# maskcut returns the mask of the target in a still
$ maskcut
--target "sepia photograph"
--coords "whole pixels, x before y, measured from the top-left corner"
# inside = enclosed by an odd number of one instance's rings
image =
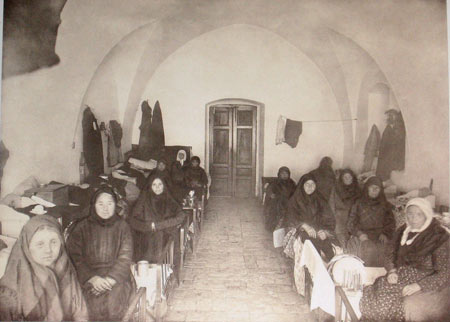
[[[441,0],[0,0],[1,33],[0,168],[0,321],[249,322],[406,321],[450,321],[450,240],[449,81],[448,2]]]

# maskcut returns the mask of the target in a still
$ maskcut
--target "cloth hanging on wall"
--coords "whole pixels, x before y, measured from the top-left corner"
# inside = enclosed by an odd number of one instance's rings
[[[280,115],[278,119],[277,125],[276,140],[276,145],[283,144],[281,143],[285,142],[285,135],[286,119],[287,121],[286,117]]]
[[[103,156],[102,143],[101,132],[96,119],[89,106],[83,112],[82,126],[83,130],[83,149],[85,160],[91,176],[97,176],[103,173]]]
[[[385,113],[388,114],[388,123],[381,138],[376,175],[380,177],[384,181],[390,179],[391,171],[396,170],[403,170],[405,165],[405,143],[406,135],[405,128],[401,112],[393,110],[389,110]]]
[[[108,144],[108,166],[113,167],[119,163],[123,162],[123,156],[121,148],[121,141],[123,133],[121,126],[117,121],[111,120],[107,126]]]
[[[285,142],[293,148],[297,146],[299,139],[300,134],[301,136],[302,130],[302,122],[288,119],[286,120],[285,135]]]
[[[372,170],[373,162],[378,153],[380,142],[380,138],[381,136],[377,126],[374,124],[371,129],[370,133],[368,137],[365,145],[364,156],[364,160],[362,172],[367,172],[371,170]]]
[[[142,116],[141,123],[140,128],[139,126],[140,132],[139,144],[138,151],[138,155],[139,159],[146,161],[150,159],[150,150],[152,145],[151,140],[152,110],[147,101],[143,101],[141,105]]]
[[[0,193],[1,191],[1,182],[3,175],[3,170],[9,157],[9,151],[4,144],[2,140],[0,143]]]
[[[151,131],[152,139],[152,149],[154,150],[158,150],[164,147],[165,145],[165,139],[163,122],[161,109],[160,106],[159,101],[156,101],[153,112]]]
[[[104,122],[101,122],[100,127],[102,144],[103,160],[103,173],[108,174],[112,173],[111,172],[108,163],[108,135],[106,127]]]

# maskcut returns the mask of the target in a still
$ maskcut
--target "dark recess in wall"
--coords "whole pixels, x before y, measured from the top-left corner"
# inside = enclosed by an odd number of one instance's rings
[[[55,52],[55,47],[58,28],[61,22],[60,14],[67,0],[41,0],[37,1],[23,0],[5,0],[4,5],[3,53],[2,79],[12,76],[31,72],[44,67],[49,67],[58,64],[60,60],[58,56]]]

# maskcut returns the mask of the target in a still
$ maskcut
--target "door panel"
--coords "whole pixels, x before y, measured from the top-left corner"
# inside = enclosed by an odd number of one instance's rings
[[[240,165],[252,165],[253,158],[252,155],[252,129],[237,129],[237,164]]]
[[[250,197],[254,195],[256,180],[256,107],[248,105],[217,105],[211,107],[209,112],[210,140],[210,172],[212,179],[211,194],[218,196]]]
[[[232,132],[233,128],[232,125],[233,110],[225,106],[223,107],[211,107],[209,115],[210,131],[210,158],[209,173],[210,171],[212,181],[210,189],[211,195],[220,196],[232,196]]]
[[[228,164],[230,159],[229,152],[229,143],[230,129],[215,129],[213,135],[214,139],[213,144],[214,155],[213,160],[214,164]]]

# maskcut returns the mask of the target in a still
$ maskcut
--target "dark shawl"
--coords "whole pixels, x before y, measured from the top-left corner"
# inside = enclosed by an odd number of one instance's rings
[[[99,275],[106,275],[112,277],[119,283],[129,280],[129,266],[132,260],[133,252],[132,240],[130,228],[123,218],[118,215],[117,197],[113,189],[108,186],[101,186],[93,195],[90,202],[89,215],[77,223],[69,235],[67,243],[67,248],[71,258],[77,268],[77,272],[81,283],[87,282],[92,276]],[[103,193],[111,194],[116,204],[115,214],[111,217],[107,219],[102,218],[96,213],[95,206],[96,199]]]
[[[294,192],[296,188],[296,184],[290,177],[290,172],[289,168],[285,167],[281,167],[278,172],[278,178],[268,186],[267,191],[265,205],[264,209],[266,220],[266,226],[269,230],[273,230],[277,225],[279,220],[284,217],[287,211],[288,202],[290,198]],[[281,172],[287,172],[289,175],[288,179],[285,180],[281,179]],[[271,196],[272,194],[276,196],[273,199]]]
[[[77,278],[77,274],[66,253],[60,225],[55,218],[46,215],[32,217],[23,228],[20,235],[11,252],[4,275],[0,281],[0,287],[2,291],[2,296],[0,314],[3,320],[9,320],[16,319],[48,321],[79,320],[88,320],[87,309]],[[34,234],[44,226],[47,226],[58,232],[61,242],[60,256],[56,261],[53,269],[40,265],[33,260],[29,247],[30,242]],[[12,303],[17,296],[17,302],[14,307],[8,318],[8,301]],[[5,291],[9,291],[11,295],[9,299],[3,299]]]
[[[385,234],[388,238],[392,238],[393,233],[395,229],[395,219],[392,212],[392,205],[386,200],[381,179],[375,176],[368,178],[365,184],[362,195],[354,204],[350,211],[347,226],[349,232],[354,235],[357,235],[359,231],[368,234],[370,240],[377,239],[381,233]],[[380,187],[380,192],[377,198],[371,199],[368,193],[368,188],[372,185],[376,185]]]
[[[186,185],[191,188],[194,188],[198,186],[198,185],[202,186],[207,185],[208,181],[208,179],[205,170],[201,167],[200,166],[194,167],[193,168],[192,163],[195,159],[200,164],[200,158],[194,155],[191,159],[190,164],[186,167],[185,171],[185,175]]]
[[[155,222],[156,230],[160,230],[178,225],[183,221],[184,217],[181,207],[177,201],[172,197],[167,188],[167,184],[162,177],[157,175],[150,177],[147,187],[143,190],[142,190],[130,217],[128,219],[130,226],[135,230],[142,232],[151,232],[152,222]],[[163,182],[164,190],[160,195],[156,195],[151,188],[153,181],[158,178]]]
[[[316,189],[310,196],[304,191],[304,184],[309,180],[315,181],[317,186],[317,180],[313,174],[309,173],[301,177],[301,178],[294,193],[288,203],[288,216],[289,226],[296,227],[304,223],[308,224],[317,230],[324,229],[334,233],[336,223],[335,218],[330,207]]]
[[[310,172],[315,178],[318,193],[327,201],[329,200],[330,196],[335,185],[336,177],[334,172],[332,168],[332,159],[329,157],[325,157],[321,160],[318,168]]]
[[[336,183],[336,194],[344,204],[351,206],[352,203],[361,196],[361,191],[359,187],[357,178],[354,172],[350,168],[342,170]],[[350,174],[353,179],[352,183],[349,185],[345,185],[343,181],[343,177],[346,173]]]

